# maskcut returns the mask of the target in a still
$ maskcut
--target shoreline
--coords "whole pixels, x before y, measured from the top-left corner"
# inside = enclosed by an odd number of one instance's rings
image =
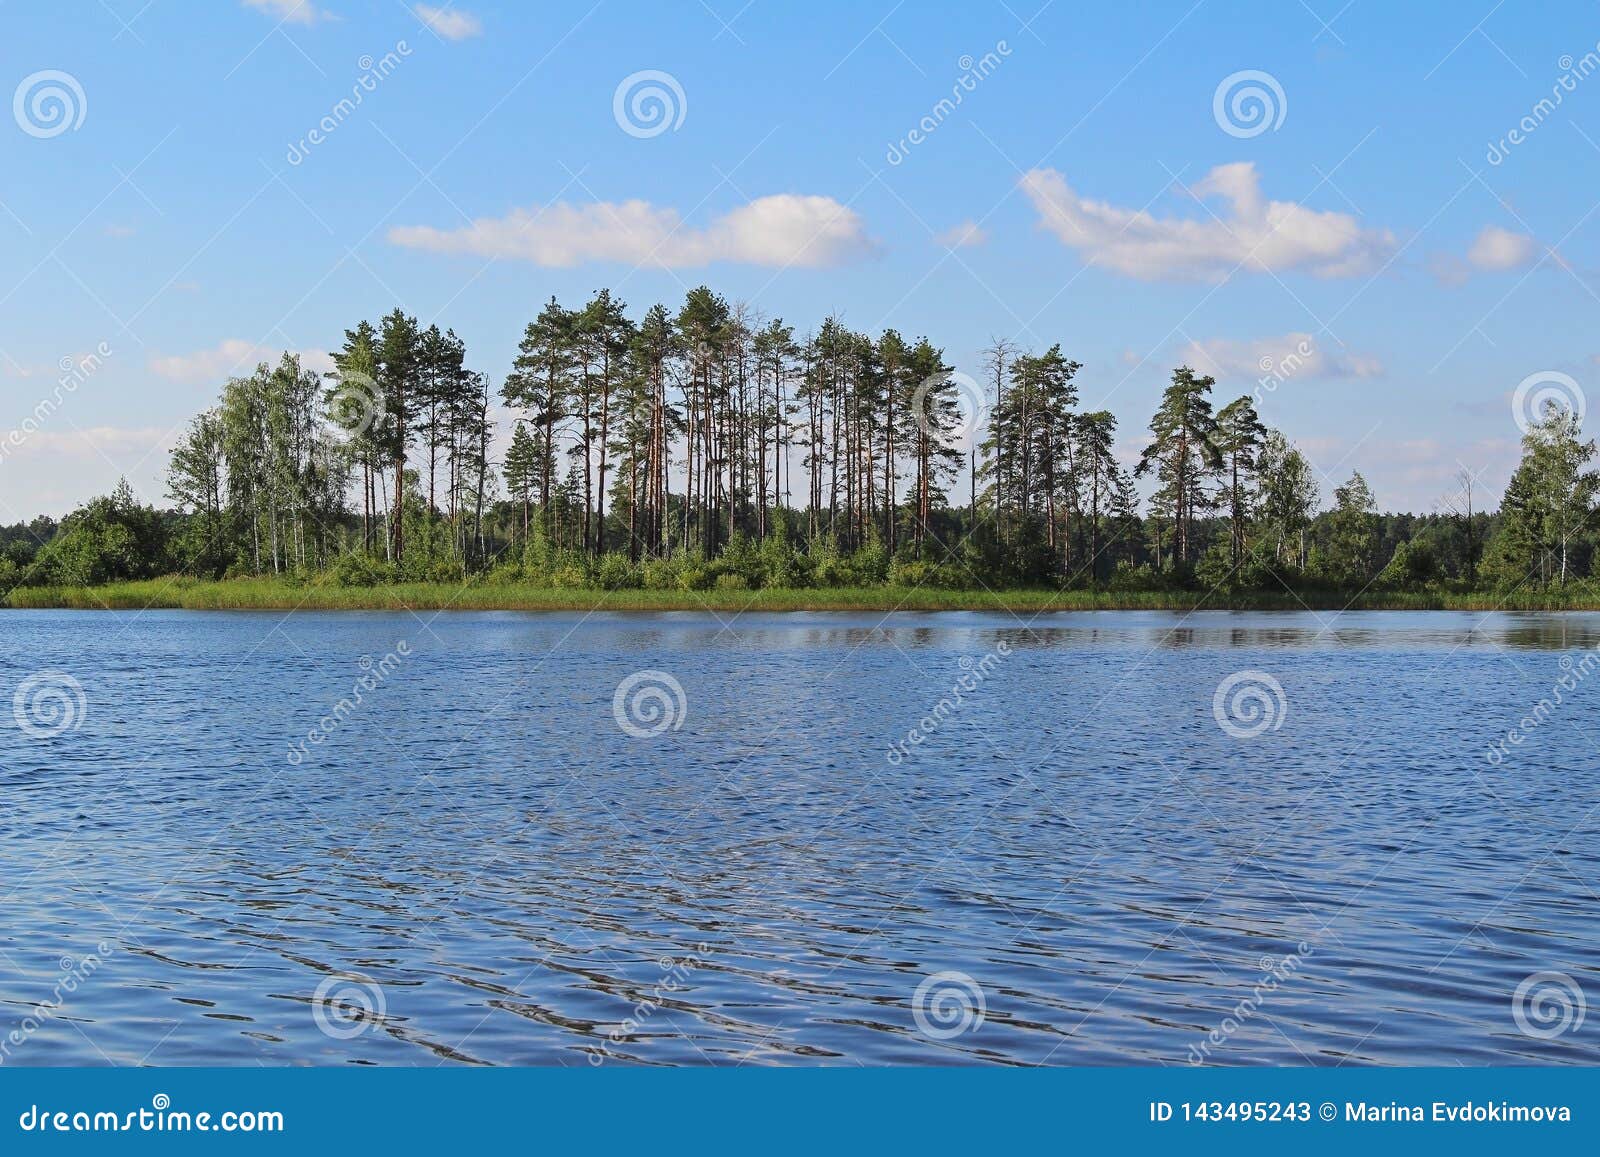
[[[1369,591],[1355,596],[1338,592],[1274,592],[1104,591],[1019,589],[1002,591],[881,587],[865,588],[674,591],[569,589],[475,583],[416,583],[363,587],[275,580],[205,580],[169,578],[86,587],[19,588],[0,599],[3,609],[146,610],[261,610],[611,612],[914,612],[1231,611],[1342,611],[1347,610],[1561,612],[1600,611],[1600,594],[1582,593],[1499,597],[1491,593]]]

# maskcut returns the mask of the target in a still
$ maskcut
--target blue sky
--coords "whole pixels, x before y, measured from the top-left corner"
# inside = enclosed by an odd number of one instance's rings
[[[229,374],[280,348],[326,352],[355,321],[401,306],[464,336],[475,368],[503,377],[523,327],[552,293],[573,305],[609,285],[638,313],[701,282],[806,329],[834,311],[855,328],[929,334],[959,368],[978,373],[977,351],[995,334],[1037,349],[1058,341],[1080,363],[1083,403],[1117,411],[1129,459],[1171,368],[1186,359],[1217,376],[1219,403],[1245,392],[1308,341],[1260,407],[1333,478],[1363,469],[1386,509],[1432,510],[1465,465],[1495,499],[1517,455],[1512,393],[1529,374],[1567,374],[1580,391],[1600,383],[1600,75],[1577,75],[1600,60],[1600,14],[1591,3],[1378,5],[1374,0],[1114,5],[844,3],[496,4],[473,0],[443,12],[390,0],[106,1],[5,6],[0,95],[17,94],[0,123],[0,429],[27,430],[0,455],[0,520],[65,511],[126,475],[145,499],[162,502],[165,447]],[[673,128],[618,124],[613,100],[623,79],[650,69],[675,81]],[[1270,76],[1271,128],[1217,117],[1214,98],[1225,79],[1247,69]],[[32,419],[69,358],[111,351],[42,418]],[[55,84],[72,106],[65,125],[27,98]],[[1492,163],[1487,154],[1527,117],[1533,126]],[[358,107],[335,109],[376,68]],[[335,127],[300,150],[323,117]],[[959,106],[938,107],[968,77]]]

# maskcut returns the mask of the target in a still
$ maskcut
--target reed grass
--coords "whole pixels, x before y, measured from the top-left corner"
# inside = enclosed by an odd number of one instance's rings
[[[1006,611],[1031,614],[1054,611],[1115,610],[1334,610],[1353,609],[1509,611],[1600,610],[1600,597],[1593,592],[1544,592],[1503,596],[1492,593],[1368,591],[1355,596],[1338,591],[1272,592],[1224,591],[950,590],[900,587],[678,591],[563,589],[482,583],[416,583],[348,588],[330,582],[259,578],[218,581],[173,577],[92,587],[25,587],[12,590],[3,601],[9,608],[251,610],[457,610],[662,612],[666,611],[767,612],[780,611]]]

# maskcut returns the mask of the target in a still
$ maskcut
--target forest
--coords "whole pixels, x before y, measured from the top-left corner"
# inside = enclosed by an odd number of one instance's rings
[[[575,308],[551,299],[528,324],[497,390],[453,331],[423,326],[400,309],[347,330],[329,373],[312,372],[293,354],[222,384],[216,405],[195,416],[171,452],[164,505],[140,504],[126,483],[63,518],[0,528],[0,590],[88,586],[173,575],[372,587],[396,583],[504,583],[551,589],[719,591],[868,587],[1149,591],[1583,591],[1594,576],[1595,448],[1570,411],[1549,407],[1524,434],[1521,461],[1496,509],[1487,511],[1470,472],[1426,514],[1384,514],[1362,475],[1326,481],[1286,434],[1263,425],[1253,395],[1219,400],[1214,379],[1179,366],[1136,440],[1109,411],[1079,405],[1079,365],[1057,345],[1035,353],[997,339],[969,376],[925,337],[858,333],[831,317],[806,334],[700,286],[675,311],[657,303],[636,319],[607,289]],[[495,400],[514,418],[497,457]]]

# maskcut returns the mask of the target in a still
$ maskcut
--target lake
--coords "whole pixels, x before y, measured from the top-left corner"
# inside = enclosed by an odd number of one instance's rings
[[[0,1063],[16,1065],[1232,1064],[1600,1063],[1600,939],[1600,615],[1420,613],[721,614],[151,613],[0,612],[0,888]]]

